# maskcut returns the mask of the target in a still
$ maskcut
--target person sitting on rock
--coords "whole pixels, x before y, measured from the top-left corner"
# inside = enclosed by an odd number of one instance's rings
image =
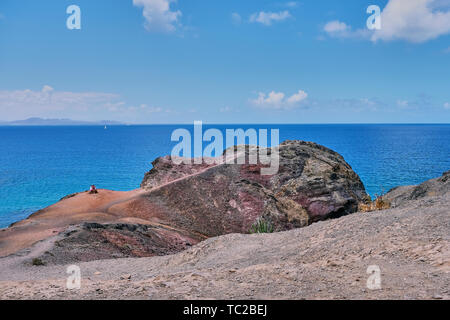
[[[89,194],[97,194],[98,192],[95,185],[91,185],[90,188]]]

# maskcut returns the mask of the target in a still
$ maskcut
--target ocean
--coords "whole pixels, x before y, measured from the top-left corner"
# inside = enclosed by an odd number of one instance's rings
[[[171,133],[178,128],[185,128],[192,131],[193,125],[145,125],[141,126],[109,126],[106,131],[103,126],[0,127],[0,228],[6,227],[12,223],[27,217],[31,213],[54,203],[66,195],[88,189],[92,183],[99,188],[118,190],[129,190],[138,188],[145,173],[152,168],[151,163],[155,158],[169,154],[176,142],[171,142]],[[440,176],[444,171],[450,170],[450,125],[424,125],[420,124],[396,125],[375,125],[355,124],[346,125],[205,125],[204,130],[214,127],[221,130],[242,128],[269,129],[280,129],[280,142],[289,139],[296,139],[316,142],[332,149],[341,154],[361,178],[369,194],[373,196],[387,191],[395,186],[417,184],[429,179]]]

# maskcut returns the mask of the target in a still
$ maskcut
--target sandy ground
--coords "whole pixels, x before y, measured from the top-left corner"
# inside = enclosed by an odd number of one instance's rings
[[[18,254],[0,259],[0,299],[450,299],[450,194],[437,197],[429,197],[411,202],[408,206],[371,213],[358,213],[337,219],[320,222],[304,228],[286,232],[258,235],[242,235],[234,234],[209,239],[181,253],[162,257],[102,260],[78,264],[81,271],[81,290],[70,290],[66,288],[67,266],[32,266],[29,262],[31,256],[48,249],[56,237],[51,237]],[[381,290],[372,290],[367,287],[367,268],[373,264],[380,268]],[[133,192],[122,197],[135,196]],[[98,204],[104,203],[100,198]]]

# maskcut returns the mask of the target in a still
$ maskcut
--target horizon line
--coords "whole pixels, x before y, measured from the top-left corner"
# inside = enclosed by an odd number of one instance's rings
[[[202,121],[203,125],[208,125],[206,126],[215,125],[450,125],[450,122],[393,122],[347,122],[321,122],[299,123],[243,123],[216,123],[212,122],[210,123]],[[96,123],[94,120],[92,124],[87,123],[85,124],[16,124],[0,123],[0,127],[46,127],[69,126],[79,127],[96,126],[115,126],[113,127],[122,126],[155,126],[180,125],[184,126],[189,125],[193,125],[195,122],[183,123],[116,123],[118,124],[110,123]],[[10,122],[21,121],[19,120],[15,120]]]

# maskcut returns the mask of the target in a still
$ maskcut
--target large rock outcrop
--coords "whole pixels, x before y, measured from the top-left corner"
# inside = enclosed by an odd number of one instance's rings
[[[162,209],[169,215],[183,216],[188,215],[207,218],[204,228],[223,226],[222,234],[228,231],[245,232],[256,219],[262,217],[271,221],[281,230],[304,226],[309,223],[356,212],[360,201],[364,201],[367,197],[364,187],[359,177],[338,153],[314,143],[299,141],[285,141],[278,147],[280,159],[278,172],[270,177],[259,174],[263,165],[229,165],[225,164],[215,165],[174,165],[169,157],[159,158],[153,163],[154,167],[144,178],[141,187],[154,192],[148,194],[148,200],[153,203],[164,203]],[[176,183],[168,184],[171,180]],[[212,223],[216,226],[207,226]],[[166,184],[165,188],[160,186]]]
[[[140,189],[123,193],[99,189],[99,194],[91,195],[86,192],[72,195],[18,223],[0,233],[0,257],[28,247],[37,241],[52,237],[55,245],[41,257],[48,263],[56,263],[102,259],[109,257],[136,257],[163,255],[181,251],[208,238],[233,233],[248,233],[259,225],[274,231],[283,231],[306,226],[314,222],[349,214],[357,211],[359,203],[365,200],[367,196],[363,185],[359,177],[338,153],[314,143],[299,141],[287,141],[269,152],[279,152],[279,170],[271,175],[262,175],[261,170],[267,166],[260,164],[228,164],[224,162],[176,165],[169,156],[155,160],[153,169],[146,174]],[[246,154],[254,147],[246,147]]]

